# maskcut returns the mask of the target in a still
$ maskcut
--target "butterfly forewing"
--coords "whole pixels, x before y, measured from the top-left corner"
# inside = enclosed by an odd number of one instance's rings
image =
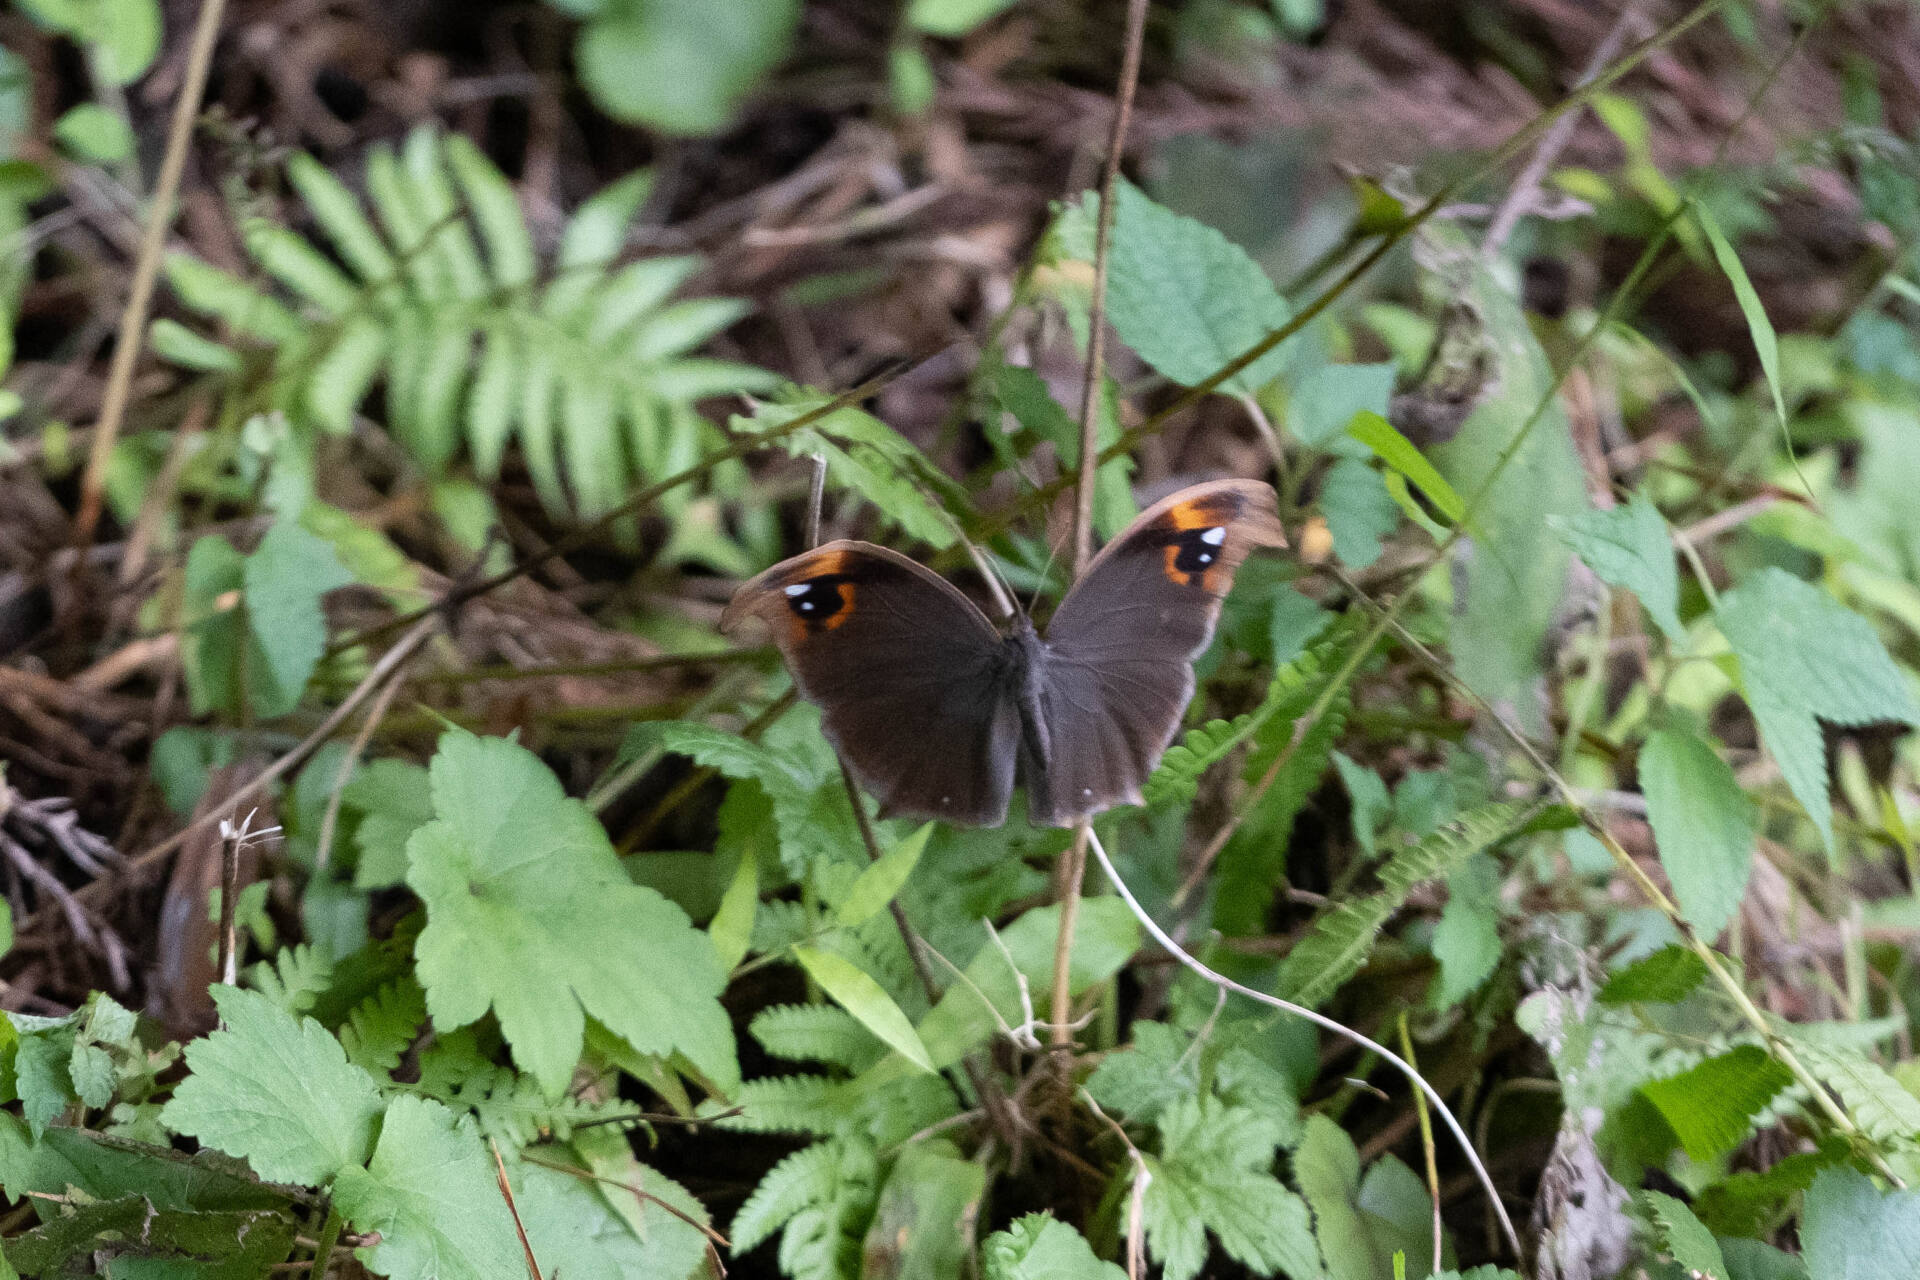
[[[750,614],[765,620],[801,695],[822,708],[824,730],[860,782],[881,802],[883,812],[935,817],[971,825],[995,825],[1003,819],[1013,783],[1020,717],[1008,681],[1006,643],[981,612],[952,586],[906,557],[872,544],[840,540],[776,565],[740,588],[721,620],[726,631]]]
[[[1192,662],[1206,647],[1236,569],[1254,547],[1285,545],[1273,489],[1259,481],[1225,480],[1187,488],[1155,504],[1103,549],[1058,608],[1045,636],[1046,664],[1038,695],[1048,749],[1046,761],[1027,765],[1030,817],[1036,824],[1063,825],[1117,803],[1139,802],[1139,790],[1176,731],[1193,690]]]

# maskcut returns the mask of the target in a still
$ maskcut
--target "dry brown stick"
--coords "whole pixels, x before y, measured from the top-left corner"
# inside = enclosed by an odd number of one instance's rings
[[[77,549],[90,545],[101,513],[106,469],[127,408],[135,364],[144,346],[143,334],[176,197],[182,177],[196,117],[199,112],[226,0],[203,0],[192,36],[185,75],[169,126],[167,146],[153,192],[128,297],[119,325],[118,337],[82,483],[72,542]]]
[[[495,1163],[498,1186],[512,1217],[518,1239],[522,1247],[527,1268],[532,1280],[543,1280],[532,1246],[524,1228],[497,1143],[489,1136],[488,1144]]]
[[[1090,311],[1089,345],[1080,410],[1080,448],[1073,537],[1073,567],[1075,580],[1083,573],[1092,553],[1092,512],[1098,469],[1098,422],[1104,377],[1106,296],[1114,215],[1114,197],[1139,75],[1148,0],[1129,0],[1125,44],[1102,179]],[[1083,817],[1076,825],[1074,840],[1058,868],[1056,892],[1061,908],[1053,967],[1050,1040],[1065,1060],[1070,1054],[1072,1043],[1070,969],[1091,819]]]

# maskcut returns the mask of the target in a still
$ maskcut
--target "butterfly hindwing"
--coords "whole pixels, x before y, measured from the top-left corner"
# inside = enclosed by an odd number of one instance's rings
[[[722,617],[723,631],[750,615],[765,620],[802,696],[822,708],[824,731],[863,786],[881,801],[882,812],[934,817],[971,825],[995,825],[1003,819],[1013,783],[1020,714],[1008,683],[1005,642],[980,611],[950,584],[904,556],[874,544],[839,540],[775,565],[741,587]]]
[[[1117,803],[1138,803],[1143,783],[1175,733],[1193,690],[1192,662],[1209,644],[1221,605],[1239,565],[1256,546],[1285,546],[1273,488],[1257,481],[1223,480],[1183,489],[1147,509],[1098,554],[1058,608],[1045,634],[1046,662],[1038,693],[1048,759],[1025,765],[1031,821],[1043,825],[1062,825]]]

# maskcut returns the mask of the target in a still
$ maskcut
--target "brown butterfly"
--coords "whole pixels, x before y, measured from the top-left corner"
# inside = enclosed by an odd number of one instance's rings
[[[723,631],[754,615],[767,623],[802,696],[821,707],[823,730],[859,781],[880,800],[883,814],[923,815],[972,826],[1002,823],[1016,778],[1027,790],[1030,822],[1062,827],[1118,803],[1139,803],[1141,786],[1176,732],[1194,687],[1191,663],[1206,647],[1237,568],[1255,546],[1286,546],[1272,487],[1252,480],[1222,480],[1186,488],[1152,505],[1096,555],[1056,610],[1043,638],[1023,614],[1004,633],[955,587],[898,552],[866,542],[837,540],[777,564],[739,587],[722,617]]]

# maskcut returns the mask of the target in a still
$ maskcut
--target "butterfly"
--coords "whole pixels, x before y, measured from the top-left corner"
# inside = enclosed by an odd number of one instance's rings
[[[1026,788],[1029,822],[1061,827],[1120,803],[1140,803],[1140,788],[1176,732],[1194,689],[1192,662],[1206,647],[1237,569],[1253,548],[1286,546],[1273,488],[1251,480],[1219,480],[1182,489],[1149,507],[1095,556],[1055,611],[1043,637],[1023,614],[1003,632],[953,585],[894,550],[866,542],[837,540],[777,564],[740,586],[721,617],[724,632],[755,616],[767,624],[801,695],[821,708],[823,731],[859,782],[880,801],[882,814],[932,817],[963,825],[992,826],[1003,822],[1016,779]]]

